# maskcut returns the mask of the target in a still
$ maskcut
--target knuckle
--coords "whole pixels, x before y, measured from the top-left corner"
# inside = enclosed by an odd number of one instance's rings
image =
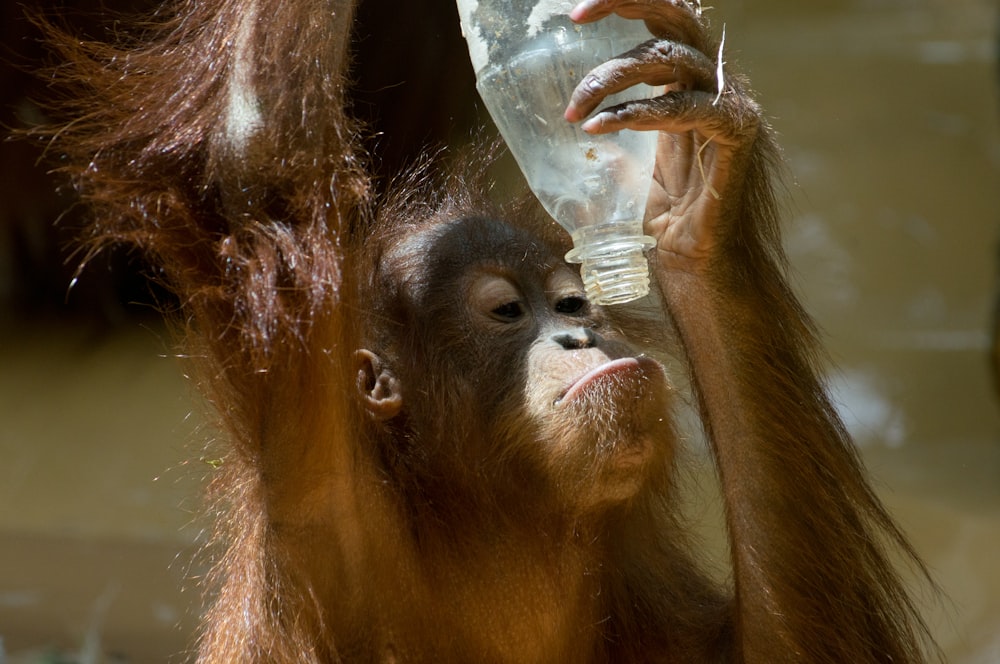
[[[675,42],[668,40],[654,40],[645,44],[646,51],[662,60],[668,60],[674,57],[678,50],[678,46]]]
[[[579,88],[583,93],[598,94],[605,85],[602,71],[596,70],[587,74],[581,82]]]

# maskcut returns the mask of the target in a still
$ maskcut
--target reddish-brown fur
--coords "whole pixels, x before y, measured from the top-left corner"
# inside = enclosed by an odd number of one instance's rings
[[[442,188],[421,168],[376,198],[359,147],[359,128],[343,113],[352,4],[349,0],[185,0],[134,43],[106,47],[55,36],[75,118],[56,132],[54,140],[94,218],[86,245],[92,253],[111,243],[130,243],[150,255],[180,299],[188,352],[197,359],[199,385],[215,408],[229,443],[212,483],[222,545],[198,648],[201,661],[814,662],[922,662],[926,631],[889,560],[892,547],[916,561],[912,550],[875,497],[818,377],[818,346],[811,324],[785,283],[771,182],[776,150],[744,83],[731,75],[719,103],[704,70],[677,68],[653,77],[673,91],[660,106],[598,117],[597,132],[627,126],[664,130],[647,228],[660,241],[652,261],[658,297],[642,307],[571,314],[602,333],[610,358],[635,346],[664,348],[673,336],[686,361],[718,467],[732,552],[733,589],[718,588],[700,573],[673,508],[670,463],[675,442],[665,418],[669,389],[655,369],[641,367],[596,396],[570,420],[532,417],[551,405],[549,378],[563,380],[579,370],[563,355],[498,339],[483,346],[454,321],[475,318],[464,302],[423,294],[449,245],[441,237],[481,222],[479,235],[539,256],[521,269],[524,280],[565,249],[562,235],[521,207],[494,207],[475,184],[453,174]],[[714,44],[686,1],[590,0],[578,19],[591,21],[608,11],[646,20],[651,32],[714,54]],[[578,451],[592,444],[614,462],[616,445],[652,433],[658,446],[636,476],[606,478],[603,465]],[[569,116],[579,120],[601,101],[608,82],[597,73],[598,93],[579,89]],[[557,290],[567,269],[554,263],[538,278]],[[495,358],[516,358],[511,375],[490,365]],[[465,366],[482,367],[482,382],[466,380]],[[442,311],[406,313],[419,300]],[[509,382],[512,375],[531,378],[527,388]]]

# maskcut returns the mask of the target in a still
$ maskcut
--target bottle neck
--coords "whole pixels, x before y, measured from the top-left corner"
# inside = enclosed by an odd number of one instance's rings
[[[588,299],[598,305],[620,304],[645,296],[649,291],[649,270],[645,251],[656,244],[651,237],[644,235],[641,221],[624,222],[612,222],[579,229],[571,233],[575,247],[565,257],[568,262],[581,263],[581,274]]]

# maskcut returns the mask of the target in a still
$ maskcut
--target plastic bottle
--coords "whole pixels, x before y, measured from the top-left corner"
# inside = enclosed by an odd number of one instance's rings
[[[591,69],[650,38],[641,21],[631,21],[612,16],[591,24],[577,25],[567,17],[576,0],[456,0],[477,78],[477,89],[533,192],[551,216],[570,233],[575,246],[565,259],[579,263],[587,295],[596,304],[624,303],[647,294],[649,286],[648,266],[645,252],[655,241],[643,233],[642,224],[655,158],[656,132],[625,131],[592,137],[562,117],[574,88]],[[606,99],[605,106],[655,96],[652,87],[640,85]]]

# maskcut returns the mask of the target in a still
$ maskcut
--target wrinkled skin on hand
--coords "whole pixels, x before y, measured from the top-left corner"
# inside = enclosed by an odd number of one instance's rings
[[[723,57],[704,29],[699,6],[684,0],[589,0],[576,6],[570,17],[581,23],[596,21],[611,14],[644,22],[654,38],[591,71],[576,88],[565,113],[567,120],[581,121],[598,108],[606,97],[640,83],[665,87],[662,96],[603,109],[582,123],[583,130],[597,134],[624,130],[661,131],[656,166],[647,212],[647,232],[658,240],[657,248],[664,269],[701,270],[719,256],[723,239],[736,221],[733,208],[725,202],[742,197],[747,159],[763,122],[760,109],[748,95],[741,80],[720,74],[717,58]]]

